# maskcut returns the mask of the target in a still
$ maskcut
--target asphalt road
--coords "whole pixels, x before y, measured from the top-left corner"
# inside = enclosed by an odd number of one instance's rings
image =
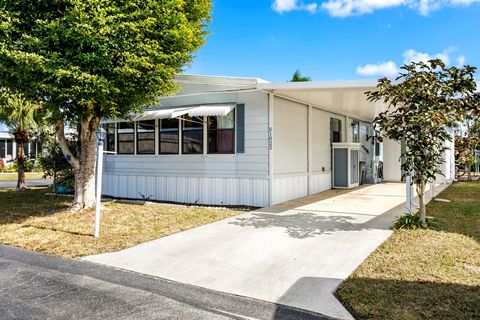
[[[50,256],[6,246],[0,245],[0,320],[61,319],[88,319],[114,320],[133,319],[137,320],[150,319],[283,319],[331,319],[324,316],[276,304],[218,292],[211,290],[104,266],[84,261]]]
[[[40,186],[47,186],[53,183],[52,179],[30,179],[26,181],[27,185],[27,187]],[[10,181],[0,181],[0,189],[5,188],[14,188],[18,185],[16,180],[12,181],[8,180]]]

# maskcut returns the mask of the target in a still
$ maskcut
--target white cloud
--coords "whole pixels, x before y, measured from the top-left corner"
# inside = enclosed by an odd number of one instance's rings
[[[453,52],[457,49],[454,47],[450,47],[437,54],[431,54],[410,49],[406,50],[403,54],[403,64],[409,64],[413,62],[427,62],[432,59],[441,59],[447,65],[452,65],[452,60],[456,62],[457,66],[462,67],[466,60],[465,55],[459,55],[454,59],[452,58]],[[380,62],[376,64],[369,64],[361,65],[356,68],[356,74],[367,77],[377,76],[384,77],[393,77],[399,74],[399,68],[394,61],[389,61],[387,62]]]
[[[307,11],[312,13],[316,12],[318,8],[318,4],[317,3],[313,3],[305,4],[297,0],[275,0],[272,5],[272,9],[277,12],[282,13],[291,11],[296,10],[300,10]]]
[[[328,12],[331,16],[338,17],[345,17],[355,15],[361,15],[371,13],[378,10],[401,6],[408,7],[418,11],[421,15],[427,15],[431,12],[447,6],[453,7],[458,6],[467,6],[480,1],[480,0],[330,0],[322,1],[318,0],[305,4],[298,0],[274,0],[272,6],[273,10],[282,13],[295,10],[303,10],[315,13],[320,8]]]
[[[456,60],[458,68],[459,67],[463,67],[465,65],[466,59],[464,55],[459,55],[461,56],[458,56]]]
[[[396,64],[392,61],[385,62],[376,64],[367,64],[362,66],[358,66],[356,70],[357,74],[363,76],[369,77],[373,76],[390,77],[397,75],[399,70]]]
[[[424,52],[420,52],[413,49],[410,49],[404,52],[403,56],[404,60],[403,59],[404,64],[408,64],[412,62],[428,62],[429,60],[436,59],[441,59],[446,65],[450,65],[451,61],[450,55],[455,49],[454,47],[450,47],[439,53],[432,55]]]

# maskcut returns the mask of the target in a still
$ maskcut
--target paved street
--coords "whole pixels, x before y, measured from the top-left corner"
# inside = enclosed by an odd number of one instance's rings
[[[27,187],[40,186],[45,186],[49,185],[53,183],[53,179],[35,179],[31,180],[27,180]],[[12,181],[0,181],[0,189],[5,188],[15,188],[17,184],[17,183],[16,179]]]
[[[137,320],[150,319],[329,319],[314,314],[272,303],[221,293],[215,291],[148,276],[82,261],[49,256],[0,245],[0,316],[1,320],[60,319],[116,319],[133,319]]]

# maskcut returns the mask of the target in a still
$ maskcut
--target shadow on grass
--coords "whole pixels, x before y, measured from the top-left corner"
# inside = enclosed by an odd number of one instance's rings
[[[48,196],[44,195],[49,189],[45,187],[39,187],[21,191],[15,191],[8,189],[0,190],[0,225],[16,223],[21,223],[26,220],[33,217],[48,216],[68,209],[71,203],[70,199]]]
[[[480,286],[471,286],[449,283],[425,282],[416,282],[363,278],[350,278],[340,286],[336,293],[337,297],[352,314],[358,319],[479,319],[480,313]]]
[[[93,234],[66,230],[55,228],[51,228],[42,226],[38,226],[30,224],[26,224],[21,226],[23,228],[33,228],[50,231],[66,233],[73,235],[92,237],[93,237]]]

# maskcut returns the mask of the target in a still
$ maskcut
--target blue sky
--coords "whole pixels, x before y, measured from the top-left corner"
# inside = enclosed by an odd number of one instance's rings
[[[295,0],[214,0],[213,21],[209,26],[210,34],[204,47],[200,49],[190,67],[186,68],[185,73],[260,77],[270,81],[288,81],[296,69],[315,80],[378,78],[382,76],[393,76],[404,62],[439,57],[449,61],[452,66],[464,63],[480,67],[480,0],[307,0],[303,2]]]

